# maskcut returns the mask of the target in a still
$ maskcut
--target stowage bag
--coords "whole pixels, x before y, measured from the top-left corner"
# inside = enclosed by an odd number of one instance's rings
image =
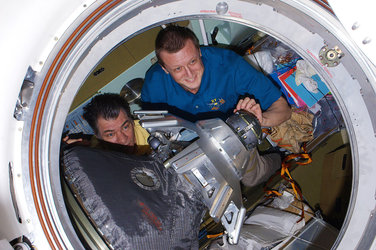
[[[96,225],[107,241],[116,249],[198,249],[198,235],[201,219],[205,210],[200,193],[181,176],[177,175],[172,169],[166,169],[163,165],[148,157],[128,155],[120,152],[107,151],[86,147],[77,146],[63,151],[64,174],[70,185],[81,201],[87,214]]]

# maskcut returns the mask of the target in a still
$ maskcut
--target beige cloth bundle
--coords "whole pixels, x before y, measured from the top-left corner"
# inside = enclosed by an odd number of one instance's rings
[[[307,142],[313,139],[313,130],[312,121],[314,117],[312,114],[297,108],[292,108],[292,113],[291,118],[278,126],[271,128],[270,132],[270,136],[273,141],[280,147],[284,148],[294,153],[298,153],[302,152],[301,145],[303,142]]]

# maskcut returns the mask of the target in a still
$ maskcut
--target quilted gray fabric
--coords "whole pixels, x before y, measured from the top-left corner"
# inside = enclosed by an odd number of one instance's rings
[[[162,165],[150,158],[127,155],[119,152],[104,151],[86,147],[74,147],[64,151],[63,158],[65,176],[83,203],[85,210],[114,249],[198,249],[198,234],[201,220],[206,208],[202,202],[201,194],[181,176],[177,175],[172,169],[166,169]]]

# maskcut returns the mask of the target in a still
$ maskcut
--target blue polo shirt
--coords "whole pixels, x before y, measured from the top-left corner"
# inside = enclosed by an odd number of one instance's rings
[[[141,99],[143,103],[151,103],[156,104],[155,109],[159,109],[158,104],[166,104],[173,109],[183,111],[183,114],[175,114],[184,117],[184,112],[194,115],[205,114],[209,112],[214,112],[217,114],[227,116],[231,114],[237,103],[240,96],[248,94],[255,98],[258,103],[260,103],[262,110],[265,110],[281,96],[280,90],[264,75],[256,70],[240,56],[230,50],[212,47],[202,47],[201,50],[203,63],[205,68],[200,87],[197,93],[193,94],[185,90],[177,83],[173,79],[170,74],[166,74],[160,65],[156,64],[151,67],[146,74],[144,83],[141,94]]]

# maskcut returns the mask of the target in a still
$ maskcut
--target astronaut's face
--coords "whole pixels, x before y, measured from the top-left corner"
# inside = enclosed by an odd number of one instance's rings
[[[175,53],[170,53],[166,51],[161,51],[160,57],[164,64],[162,67],[167,74],[171,74],[172,78],[182,87],[187,91],[196,94],[199,90],[204,70],[204,66],[201,59],[201,54],[200,50],[196,48],[194,44],[191,40],[187,40],[185,45],[182,49]]]
[[[115,119],[109,119],[107,120],[102,117],[98,117],[97,124],[98,134],[97,136],[98,138],[108,142],[132,147],[135,146],[134,123],[132,119],[127,116],[126,112],[120,110],[118,117]]]

